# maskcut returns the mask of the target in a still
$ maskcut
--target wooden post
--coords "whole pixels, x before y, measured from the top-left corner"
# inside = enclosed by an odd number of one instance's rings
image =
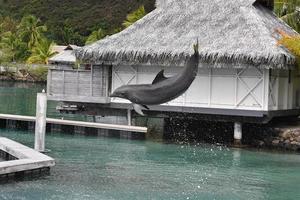
[[[91,70],[90,77],[91,75],[90,80],[90,95],[93,96],[93,65],[91,65]]]
[[[63,70],[63,81],[62,79],[63,83],[63,85],[62,88],[63,86],[62,91],[64,97],[65,95],[65,70]]]
[[[46,120],[47,102],[47,96],[45,92],[43,90],[43,93],[39,93],[37,94],[36,111],[35,133],[35,143],[34,147],[36,151],[43,152],[45,152],[45,140],[46,124]]]
[[[241,145],[242,135],[242,123],[238,122],[235,122],[234,125],[234,144],[237,145]]]
[[[131,109],[127,109],[127,116],[128,126],[131,126],[132,124],[132,120]]]

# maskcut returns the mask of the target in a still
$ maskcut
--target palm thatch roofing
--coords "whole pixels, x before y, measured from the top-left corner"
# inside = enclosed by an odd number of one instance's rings
[[[134,24],[121,32],[103,39],[97,42],[74,51],[78,60],[93,63],[121,63],[134,64],[183,65],[193,52],[192,46],[199,39],[199,49],[201,61],[210,64],[204,66],[215,67],[223,67],[227,66],[237,68],[242,68],[249,64],[262,68],[269,68],[286,69],[292,67],[295,62],[295,57],[285,48],[277,45],[280,35],[275,31],[278,29],[289,34],[298,34],[281,20],[277,18],[270,9],[273,5],[272,0],[171,0],[158,0],[156,9]]]
[[[74,45],[69,45],[67,46],[55,46],[55,48],[52,48],[56,51],[54,52],[58,52],[58,53],[49,59],[49,63],[52,64],[60,63],[61,64],[75,64],[76,62],[76,58],[73,52],[76,48],[80,48],[78,46]]]

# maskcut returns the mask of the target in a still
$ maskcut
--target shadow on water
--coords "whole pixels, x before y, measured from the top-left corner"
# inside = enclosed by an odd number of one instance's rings
[[[49,177],[51,174],[49,169],[45,169],[41,170],[35,170],[29,171],[25,173],[21,172],[22,173],[4,175],[0,176],[0,186],[3,185],[20,183],[24,183],[25,184],[27,182],[36,181]]]
[[[168,142],[180,144],[188,144],[207,143],[212,144],[223,145],[233,147],[234,140],[233,138],[234,130],[234,126],[233,122],[204,121],[197,119],[172,118],[166,119],[165,126],[165,131],[164,140]],[[272,121],[272,123],[264,124],[244,123],[242,128],[243,134],[242,143],[244,148],[256,150],[271,151],[269,152],[291,151],[291,153],[300,153],[299,151],[292,151],[286,148],[275,148],[268,144],[272,144],[273,139],[279,136],[280,131],[275,124],[277,123]],[[260,142],[264,142],[265,146],[260,146]]]

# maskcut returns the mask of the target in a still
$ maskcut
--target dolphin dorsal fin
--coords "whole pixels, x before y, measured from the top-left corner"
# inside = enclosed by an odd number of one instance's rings
[[[164,70],[161,70],[156,76],[152,83],[153,84],[155,84],[162,81],[167,79],[164,75]]]

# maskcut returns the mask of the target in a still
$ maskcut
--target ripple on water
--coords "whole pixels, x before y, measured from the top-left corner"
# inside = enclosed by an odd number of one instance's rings
[[[46,147],[52,150],[50,155],[56,159],[57,165],[51,170],[51,175],[38,179],[21,182],[14,182],[0,186],[0,199],[45,199],[158,199],[259,199],[297,199],[300,195],[298,184],[300,180],[300,165],[299,154],[283,154],[229,149],[224,147],[209,145],[188,145],[184,146],[169,144],[164,144],[140,141],[133,141],[94,137],[72,136],[64,134],[48,134],[46,141]],[[33,145],[33,134],[26,132],[21,132],[1,130],[0,135],[15,139],[29,146]]]

